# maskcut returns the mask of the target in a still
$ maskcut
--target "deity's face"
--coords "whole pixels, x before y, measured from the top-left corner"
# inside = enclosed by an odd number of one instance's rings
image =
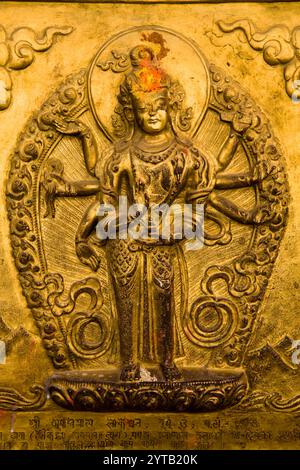
[[[136,121],[140,129],[146,133],[151,134],[158,134],[165,129],[169,120],[168,109],[168,98],[167,89],[162,89],[162,90],[151,92],[137,92],[132,95],[133,107]]]

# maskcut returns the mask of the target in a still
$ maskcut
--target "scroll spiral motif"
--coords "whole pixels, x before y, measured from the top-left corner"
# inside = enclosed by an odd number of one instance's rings
[[[286,25],[276,25],[265,31],[259,30],[250,20],[242,19],[231,23],[226,23],[222,21],[216,22],[222,32],[229,33],[239,30],[242,32],[251,48],[257,51],[261,51],[265,62],[271,66],[282,65],[286,91],[289,97],[293,96],[294,91],[297,95],[299,91],[294,85],[296,81],[300,79],[300,26],[296,26],[292,31]],[[239,38],[240,42],[243,39]]]
[[[97,279],[89,278],[73,285],[65,300],[66,295],[63,278],[60,274],[48,272],[42,246],[39,225],[40,214],[36,208],[39,184],[39,169],[61,137],[51,124],[57,118],[75,118],[87,110],[86,89],[86,71],[81,71],[67,78],[65,82],[48,100],[39,112],[32,117],[18,140],[17,148],[11,159],[11,166],[7,186],[7,206],[10,228],[12,249],[23,292],[39,328],[44,345],[56,368],[76,368],[78,357],[97,357],[105,353],[112,339],[112,325],[102,304],[102,297]],[[87,312],[77,311],[76,301],[82,293],[90,295],[90,305]],[[93,335],[96,339],[90,340]]]
[[[288,209],[288,186],[283,164],[284,160],[279,143],[274,137],[267,118],[240,85],[224,74],[221,69],[213,65],[210,68],[212,84],[211,109],[218,113],[222,121],[230,123],[233,129],[238,133],[246,129],[240,140],[253,168],[266,167],[270,169],[268,176],[258,184],[258,197],[261,205],[260,214],[261,223],[253,226],[253,235],[251,245],[245,253],[228,264],[208,267],[201,284],[201,289],[204,295],[197,299],[183,319],[183,327],[189,339],[197,345],[207,347],[216,347],[222,344],[215,357],[216,366],[241,366],[247,345],[275,261],[287,221]],[[215,282],[221,280],[227,291],[226,299],[218,299],[214,289]],[[205,318],[208,323],[207,314],[211,316],[209,330],[205,326]]]
[[[74,29],[66,26],[60,27],[48,27],[39,34],[36,34],[33,29],[26,27],[17,28],[10,35],[1,24],[0,27],[0,111],[9,107],[12,99],[12,82],[11,71],[16,71],[24,69],[31,65],[34,60],[35,52],[40,53],[48,50],[53,44],[55,37],[59,35],[69,35]],[[35,152],[34,148],[28,147],[29,153]]]

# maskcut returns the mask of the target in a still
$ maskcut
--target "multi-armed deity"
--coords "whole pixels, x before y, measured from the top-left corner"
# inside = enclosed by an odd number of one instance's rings
[[[119,354],[112,366],[119,368],[119,383],[133,382],[146,388],[148,394],[156,384],[173,383],[189,388],[186,409],[205,409],[205,405],[195,405],[211,385],[223,387],[226,382],[240,386],[234,391],[222,390],[224,405],[236,402],[245,392],[246,386],[241,370],[243,351],[249,338],[266,278],[271,272],[265,267],[274,261],[271,254],[267,261],[259,251],[262,247],[258,228],[274,226],[273,234],[284,225],[279,203],[264,196],[275,184],[276,175],[281,172],[272,153],[277,151],[261,112],[239,88],[214,67],[210,69],[212,86],[195,82],[195,87],[202,86],[203,102],[209,103],[201,111],[201,120],[197,119],[197,105],[185,107],[185,100],[193,89],[185,89],[179,77],[174,78],[171,69],[163,64],[168,51],[160,28],[150,34],[143,33],[140,43],[131,41],[126,54],[113,51],[111,60],[93,62],[89,76],[89,103],[99,125],[91,125],[76,111],[48,113],[44,120],[59,136],[73,136],[81,141],[81,154],[88,176],[78,180],[65,176],[62,161],[51,157],[43,167],[41,182],[41,194],[46,206],[46,215],[55,217],[60,203],[64,198],[81,198],[88,203],[76,230],[73,248],[81,264],[88,268],[95,283],[101,266],[106,266],[109,304],[114,305],[117,319]],[[126,221],[119,216],[120,201],[125,199],[130,207],[173,207],[183,216],[186,205],[204,205],[204,250],[185,251],[187,237],[183,234],[180,238],[172,225],[167,237],[161,233],[165,213],[160,213],[158,231],[152,236],[137,237],[127,229],[133,218],[129,211]],[[113,122],[114,138],[98,118],[110,97],[100,90],[100,101],[94,100],[93,83],[94,68],[102,77],[112,75],[117,86],[110,94],[115,96]],[[253,244],[240,255],[234,247],[226,254],[230,262],[225,264],[219,250],[231,243],[232,237],[231,220],[236,228],[241,224],[249,226],[245,232]],[[95,235],[106,214],[99,209],[104,206],[115,207],[117,216],[114,220],[115,236],[101,239]],[[189,275],[206,263],[205,255],[209,261],[201,286],[202,291],[189,307],[189,286],[199,281]],[[68,331],[76,327],[76,341],[85,343],[84,329],[75,318],[66,325],[66,341],[70,340],[72,356],[76,355],[74,333]],[[194,359],[190,345],[214,352],[207,361]],[[57,316],[70,312],[51,296],[47,297]],[[162,386],[160,392],[170,403],[161,407],[172,409],[176,401]],[[142,216],[148,227],[153,228],[152,216],[148,212]],[[234,197],[235,190],[250,188],[246,196]],[[94,408],[103,408],[98,387],[94,400],[100,402]],[[70,392],[58,390],[55,380],[53,397]],[[89,294],[88,281],[78,289]],[[214,284],[220,281],[225,285],[216,293]],[[192,364],[197,367],[192,376],[186,373]],[[89,374],[85,369],[83,380],[88,381]],[[79,381],[80,373],[75,378],[69,377],[74,383]],[[70,293],[74,303],[78,297]],[[182,79],[187,83],[185,69]],[[87,369],[95,371],[93,363]],[[85,394],[91,394],[92,384]],[[147,366],[152,373],[147,376]],[[227,166],[235,170],[227,172]]]

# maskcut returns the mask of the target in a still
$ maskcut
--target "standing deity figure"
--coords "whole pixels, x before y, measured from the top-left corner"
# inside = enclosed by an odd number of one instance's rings
[[[112,205],[118,214],[120,197],[126,197],[129,206],[142,205],[148,208],[164,205],[180,207],[183,213],[185,204],[208,204],[227,216],[242,223],[260,223],[262,216],[259,206],[249,211],[240,208],[226,198],[213,193],[214,188],[235,188],[253,185],[266,176],[263,170],[254,174],[228,175],[222,173],[234,156],[240,137],[235,133],[230,133],[214,163],[201,153],[196,144],[180,134],[178,122],[188,127],[190,116],[182,113],[185,93],[181,85],[165,72],[151,47],[141,46],[133,47],[130,53],[131,70],[125,74],[120,85],[114,127],[122,136],[103,153],[98,152],[93,132],[83,122],[55,120],[54,127],[63,134],[76,135],[81,138],[86,167],[92,177],[88,181],[66,182],[59,173],[59,168],[54,168],[43,176],[49,211],[53,210],[54,197],[95,195],[95,199],[86,211],[78,228],[75,241],[77,254],[80,261],[97,272],[100,261],[93,236],[103,215],[99,215],[99,204]],[[101,240],[106,252],[108,272],[118,316],[121,368],[120,381],[135,381],[140,379],[140,367],[150,363],[159,364],[165,380],[180,380],[181,374],[175,363],[176,358],[184,355],[175,313],[174,270],[179,245],[183,243],[171,230],[169,237],[146,237],[137,239],[129,234],[127,238],[120,236],[124,228],[118,219],[116,239]],[[152,222],[147,215],[150,227]],[[127,224],[131,222],[128,215]]]

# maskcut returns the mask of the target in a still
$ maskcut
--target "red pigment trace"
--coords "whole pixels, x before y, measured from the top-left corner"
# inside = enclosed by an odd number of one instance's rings
[[[158,90],[162,88],[163,84],[166,74],[161,68],[155,65],[147,59],[141,61],[139,69],[136,74],[137,74],[139,81],[142,85],[145,90],[150,92]]]

